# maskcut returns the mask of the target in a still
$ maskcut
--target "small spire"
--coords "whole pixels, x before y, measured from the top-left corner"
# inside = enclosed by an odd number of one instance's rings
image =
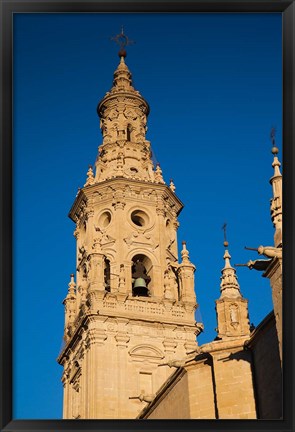
[[[74,274],[71,274],[70,277],[70,281],[68,285],[69,289],[68,287],[68,295],[75,295],[75,289],[76,285],[74,279]]]
[[[221,280],[220,288],[221,292],[221,297],[241,297],[239,284],[237,280],[236,271],[231,265],[230,261],[231,257],[229,253],[228,249],[225,250],[223,257],[225,264],[221,272],[222,273]],[[229,244],[226,238],[226,229],[227,225],[225,222],[222,227],[224,231],[224,247],[227,248]]]
[[[270,183],[273,189],[273,197],[271,200],[271,209],[270,207],[271,217],[272,221],[275,228],[274,241],[276,247],[282,244],[282,175],[280,169],[281,164],[277,156],[279,150],[276,145],[275,138],[275,130],[273,127],[270,134],[272,145],[272,153],[274,157],[272,165],[274,169],[274,175],[270,178]]]
[[[92,185],[94,182],[94,177],[93,170],[91,165],[90,164],[87,172],[87,176],[86,183],[85,182],[84,187],[90,185]]]
[[[278,159],[277,155],[279,151],[280,150],[276,147],[272,147],[272,154],[274,155],[274,159],[272,165],[274,169],[274,176],[272,178],[274,177],[281,176],[280,168],[281,164]]]
[[[170,178],[170,185],[169,186],[173,193],[174,193],[176,189],[175,185],[172,178],[171,180]]]
[[[274,160],[272,164],[272,165],[274,168],[274,176],[281,176],[280,170],[279,168],[281,165],[277,157],[277,155],[279,152],[279,150],[277,146],[276,147],[276,142],[275,138],[276,130],[273,126],[270,133],[270,137],[272,144],[272,149],[271,151],[274,156]]]
[[[111,92],[122,91],[130,91],[134,92],[135,91],[133,86],[132,85],[132,75],[127,66],[124,60],[126,56],[121,54],[120,58],[120,62],[117,68],[114,73],[113,88],[112,86]]]
[[[162,172],[161,167],[160,169],[160,165],[158,162],[156,167],[155,174],[155,181],[158,183],[165,183],[163,179]]]
[[[230,255],[228,251],[229,250],[225,250],[224,256],[223,257],[225,261],[225,267],[223,268],[232,268],[231,264],[230,263],[231,256]]]
[[[189,256],[189,251],[187,249],[186,245],[186,241],[182,241],[182,245],[183,247],[181,252],[182,262],[185,263],[190,263]]]

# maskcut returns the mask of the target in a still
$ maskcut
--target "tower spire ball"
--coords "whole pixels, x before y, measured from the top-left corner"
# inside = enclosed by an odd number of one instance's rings
[[[111,36],[111,40],[115,42],[118,46],[119,44],[120,49],[118,53],[119,57],[126,57],[127,55],[127,51],[126,53],[125,47],[130,45],[134,44],[134,41],[130,40],[124,33],[124,29],[122,25],[121,33],[118,34],[112,37]]]

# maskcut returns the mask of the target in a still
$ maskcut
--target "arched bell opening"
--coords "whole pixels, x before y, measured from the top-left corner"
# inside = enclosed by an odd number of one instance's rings
[[[111,288],[111,279],[110,262],[108,258],[106,257],[104,257],[104,286],[106,291],[109,292],[110,292]]]
[[[138,296],[147,297],[151,295],[151,293],[149,289],[149,285],[152,279],[151,275],[152,271],[152,263],[150,259],[146,256],[142,254],[138,254],[133,257],[132,262],[132,269],[131,267],[132,275],[132,295],[136,297]]]
[[[132,141],[132,130],[133,130],[131,125],[129,123],[127,126],[127,132],[126,130],[127,134],[126,135],[127,141]]]

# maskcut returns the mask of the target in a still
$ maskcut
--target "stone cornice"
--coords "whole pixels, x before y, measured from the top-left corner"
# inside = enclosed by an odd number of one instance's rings
[[[137,106],[141,107],[142,105],[144,108],[143,112],[147,117],[150,111],[149,105],[145,99],[135,90],[131,91],[126,90],[128,91],[119,90],[121,91],[112,92],[108,92],[97,106],[97,112],[100,117],[104,116],[103,115],[102,110],[106,108],[105,107],[106,105],[110,105],[114,102],[119,99],[126,98],[129,100],[133,100],[135,101]]]
[[[204,344],[199,347],[199,352],[202,353],[211,353],[219,351],[224,351],[237,349],[245,347],[244,346],[245,342],[249,340],[250,336],[241,336],[239,337],[235,337],[225,340],[219,340]]]
[[[81,212],[82,208],[82,207],[86,207],[87,203],[87,197],[84,192],[84,189],[80,189],[70,210],[68,214],[69,218],[71,218],[76,223],[79,217],[79,213]]]
[[[138,319],[149,322],[155,320],[159,320],[164,323],[179,324],[179,317],[182,317],[182,325],[185,325],[195,327],[191,318],[192,314],[187,311],[187,306],[186,302],[175,302],[168,310],[165,306],[165,302],[158,299],[147,298],[143,297],[136,299],[133,297],[128,297],[124,303],[118,302],[114,294],[111,296],[106,296],[99,307],[99,314],[102,316],[106,316],[119,317],[129,319]]]
[[[159,193],[164,193],[171,208],[174,207],[177,216],[183,208],[183,204],[177,196],[171,190],[167,185],[159,183],[147,181],[140,180],[128,179],[124,177],[115,177],[117,178],[108,179],[101,182],[97,183],[87,186],[80,190],[69,212],[68,216],[76,223],[83,206],[84,207],[87,206],[88,200],[92,198],[94,192],[102,190],[107,187],[110,186],[117,190],[118,189],[124,189],[127,185],[132,189],[133,186],[138,187],[142,189],[152,189]],[[138,202],[138,197],[128,197],[128,200],[131,201]],[[150,203],[150,200],[148,198],[144,199],[144,197],[142,200]]]
[[[164,302],[154,301],[144,298],[139,299],[129,298],[123,303],[118,302],[113,294],[110,298],[106,297],[100,304],[96,315],[90,312],[86,312],[85,315],[78,317],[72,328],[73,330],[70,338],[57,359],[58,363],[62,364],[63,358],[68,356],[68,351],[73,347],[77,345],[82,338],[83,331],[88,328],[90,323],[98,320],[103,322],[110,318],[128,320],[128,322],[143,322],[150,323],[161,322],[165,328],[166,325],[173,325],[177,327],[180,325],[179,318],[181,315],[181,326],[185,326],[193,332],[200,333],[200,324],[195,322],[192,318],[192,314],[186,311],[186,302],[175,302],[167,312]]]

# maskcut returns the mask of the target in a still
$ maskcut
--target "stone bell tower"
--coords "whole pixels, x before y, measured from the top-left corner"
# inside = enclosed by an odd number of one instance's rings
[[[195,322],[196,298],[194,290],[194,277],[195,267],[191,262],[184,242],[179,263],[177,241],[178,215],[183,207],[175,192],[175,184],[165,185],[160,166],[154,167],[151,157],[150,143],[146,138],[146,124],[149,111],[148,103],[133,86],[130,72],[125,62],[126,52],[122,48],[119,53],[120,62],[114,73],[113,85],[98,105],[98,112],[103,139],[99,147],[95,170],[89,168],[85,185],[79,191],[68,216],[77,224],[74,232],[77,242],[77,274],[71,276],[68,293],[64,301],[65,311],[64,347],[57,361],[64,367],[62,379],[64,390],[64,418],[104,419],[135,418],[173,371],[164,363],[185,357],[188,352],[196,349],[196,337],[202,329],[202,325]]]

